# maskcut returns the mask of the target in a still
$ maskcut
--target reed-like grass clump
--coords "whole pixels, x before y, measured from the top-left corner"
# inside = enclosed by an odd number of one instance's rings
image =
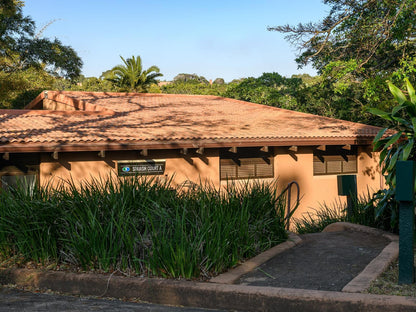
[[[385,231],[395,232],[397,229],[392,227],[391,222],[391,215],[388,215],[388,210],[383,214],[378,216],[376,213],[376,207],[372,201],[372,195],[369,190],[367,193],[352,199],[349,214],[348,211],[347,203],[336,201],[330,205],[326,203],[321,204],[319,208],[314,210],[314,212],[305,214],[301,217],[293,220],[295,231],[300,234],[321,232],[325,227],[332,223],[339,222],[348,222],[372,227],[381,229]]]
[[[77,186],[72,182],[64,182],[57,188],[38,187],[29,192],[22,188],[0,193],[0,256],[3,260],[15,257],[25,261],[62,264],[78,267],[84,270],[117,271],[138,275],[191,278],[202,278],[215,275],[285,240],[287,236],[285,229],[285,202],[283,197],[276,194],[276,183],[268,184],[255,183],[245,184],[229,184],[226,189],[219,191],[210,185],[201,185],[190,191],[175,187],[171,183],[137,177],[126,179],[99,179]]]

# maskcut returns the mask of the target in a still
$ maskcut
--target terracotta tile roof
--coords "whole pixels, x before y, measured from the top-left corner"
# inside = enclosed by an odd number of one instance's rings
[[[337,144],[370,144],[379,128],[361,124],[282,109],[214,96],[154,94],[109,93],[91,92],[48,91],[42,93],[23,110],[0,110],[0,152],[11,148],[25,150],[84,150],[101,148],[109,150],[116,149],[164,148],[238,146],[258,146],[267,145],[271,146]],[[44,97],[80,109],[75,111],[40,110]]]

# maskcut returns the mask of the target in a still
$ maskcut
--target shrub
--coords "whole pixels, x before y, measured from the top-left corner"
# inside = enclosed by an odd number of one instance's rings
[[[391,226],[390,218],[386,210],[384,215],[376,216],[377,208],[375,205],[370,205],[372,199],[372,195],[369,191],[367,194],[352,200],[352,207],[350,216],[347,213],[347,204],[340,201],[336,201],[331,205],[324,203],[320,205],[319,209],[315,209],[313,213],[307,213],[300,218],[294,220],[293,222],[295,226],[296,232],[300,234],[320,232],[327,226],[332,223],[339,222],[349,222],[364,225],[381,229],[386,231],[397,232],[397,228]]]
[[[70,180],[54,190],[37,187],[30,193],[22,188],[0,193],[0,252],[2,258],[18,257],[28,261],[47,263],[51,262],[79,267],[85,270],[99,270],[107,272],[118,270],[122,272],[170,277],[197,278],[215,275],[285,240],[287,236],[285,229],[285,200],[276,194],[276,184],[232,184],[220,192],[210,185],[201,185],[190,191],[173,187],[171,183],[137,177],[126,179],[98,179],[77,187]]]

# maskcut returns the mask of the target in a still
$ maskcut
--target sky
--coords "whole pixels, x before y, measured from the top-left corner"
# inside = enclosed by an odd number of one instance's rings
[[[98,77],[105,71],[122,63],[121,57],[141,56],[144,68],[154,65],[158,66],[163,76],[161,80],[171,81],[178,73],[185,73],[201,75],[208,79],[224,78],[226,82],[243,77],[257,77],[266,72],[276,72],[287,77],[301,73],[316,74],[312,67],[306,67],[299,70],[295,61],[298,51],[284,39],[284,34],[267,31],[267,27],[287,24],[294,25],[307,22],[317,22],[329,13],[329,8],[319,0],[191,0],[75,0],[68,1],[58,0],[26,0],[23,10],[24,15],[29,15],[36,23],[38,31],[47,26],[42,33],[42,37],[57,38],[65,45],[71,46],[83,60],[82,74],[87,77],[93,76]]]

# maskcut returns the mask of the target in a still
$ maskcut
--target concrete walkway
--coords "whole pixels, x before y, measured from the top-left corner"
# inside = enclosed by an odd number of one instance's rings
[[[367,311],[416,311],[416,299],[407,297],[372,295],[360,293],[398,256],[398,244],[396,236],[365,227],[344,223],[339,223],[329,226],[321,236],[317,235],[306,236],[306,240],[292,234],[289,241],[273,248],[236,268],[213,279],[208,283],[174,280],[120,277],[91,274],[80,274],[60,272],[44,272],[20,269],[0,272],[0,284],[15,284],[21,287],[35,287],[41,289],[49,289],[68,294],[97,296],[130,299],[160,304],[232,311]],[[336,281],[343,280],[333,290],[322,282],[305,288],[300,279],[294,283],[282,286],[276,283],[280,275],[287,276],[278,282],[291,279],[291,275],[278,273],[277,268],[285,264],[288,269],[288,262],[307,254],[309,251],[309,258],[316,251],[323,264],[314,268],[305,266],[317,261],[305,261],[301,262],[303,272],[314,272],[314,277],[305,280],[313,281],[323,279]],[[339,246],[341,240],[347,245],[353,245],[350,250],[345,250],[346,254],[353,253],[362,255],[361,267],[357,269],[351,262],[356,259],[344,260],[350,264],[335,271],[323,271],[333,263],[339,263],[345,248]],[[294,272],[298,270],[294,264],[290,269]],[[259,273],[263,281],[259,287]],[[376,242],[375,246],[371,246],[370,242]],[[332,275],[336,271],[340,276]],[[347,275],[347,279],[341,276]]]

